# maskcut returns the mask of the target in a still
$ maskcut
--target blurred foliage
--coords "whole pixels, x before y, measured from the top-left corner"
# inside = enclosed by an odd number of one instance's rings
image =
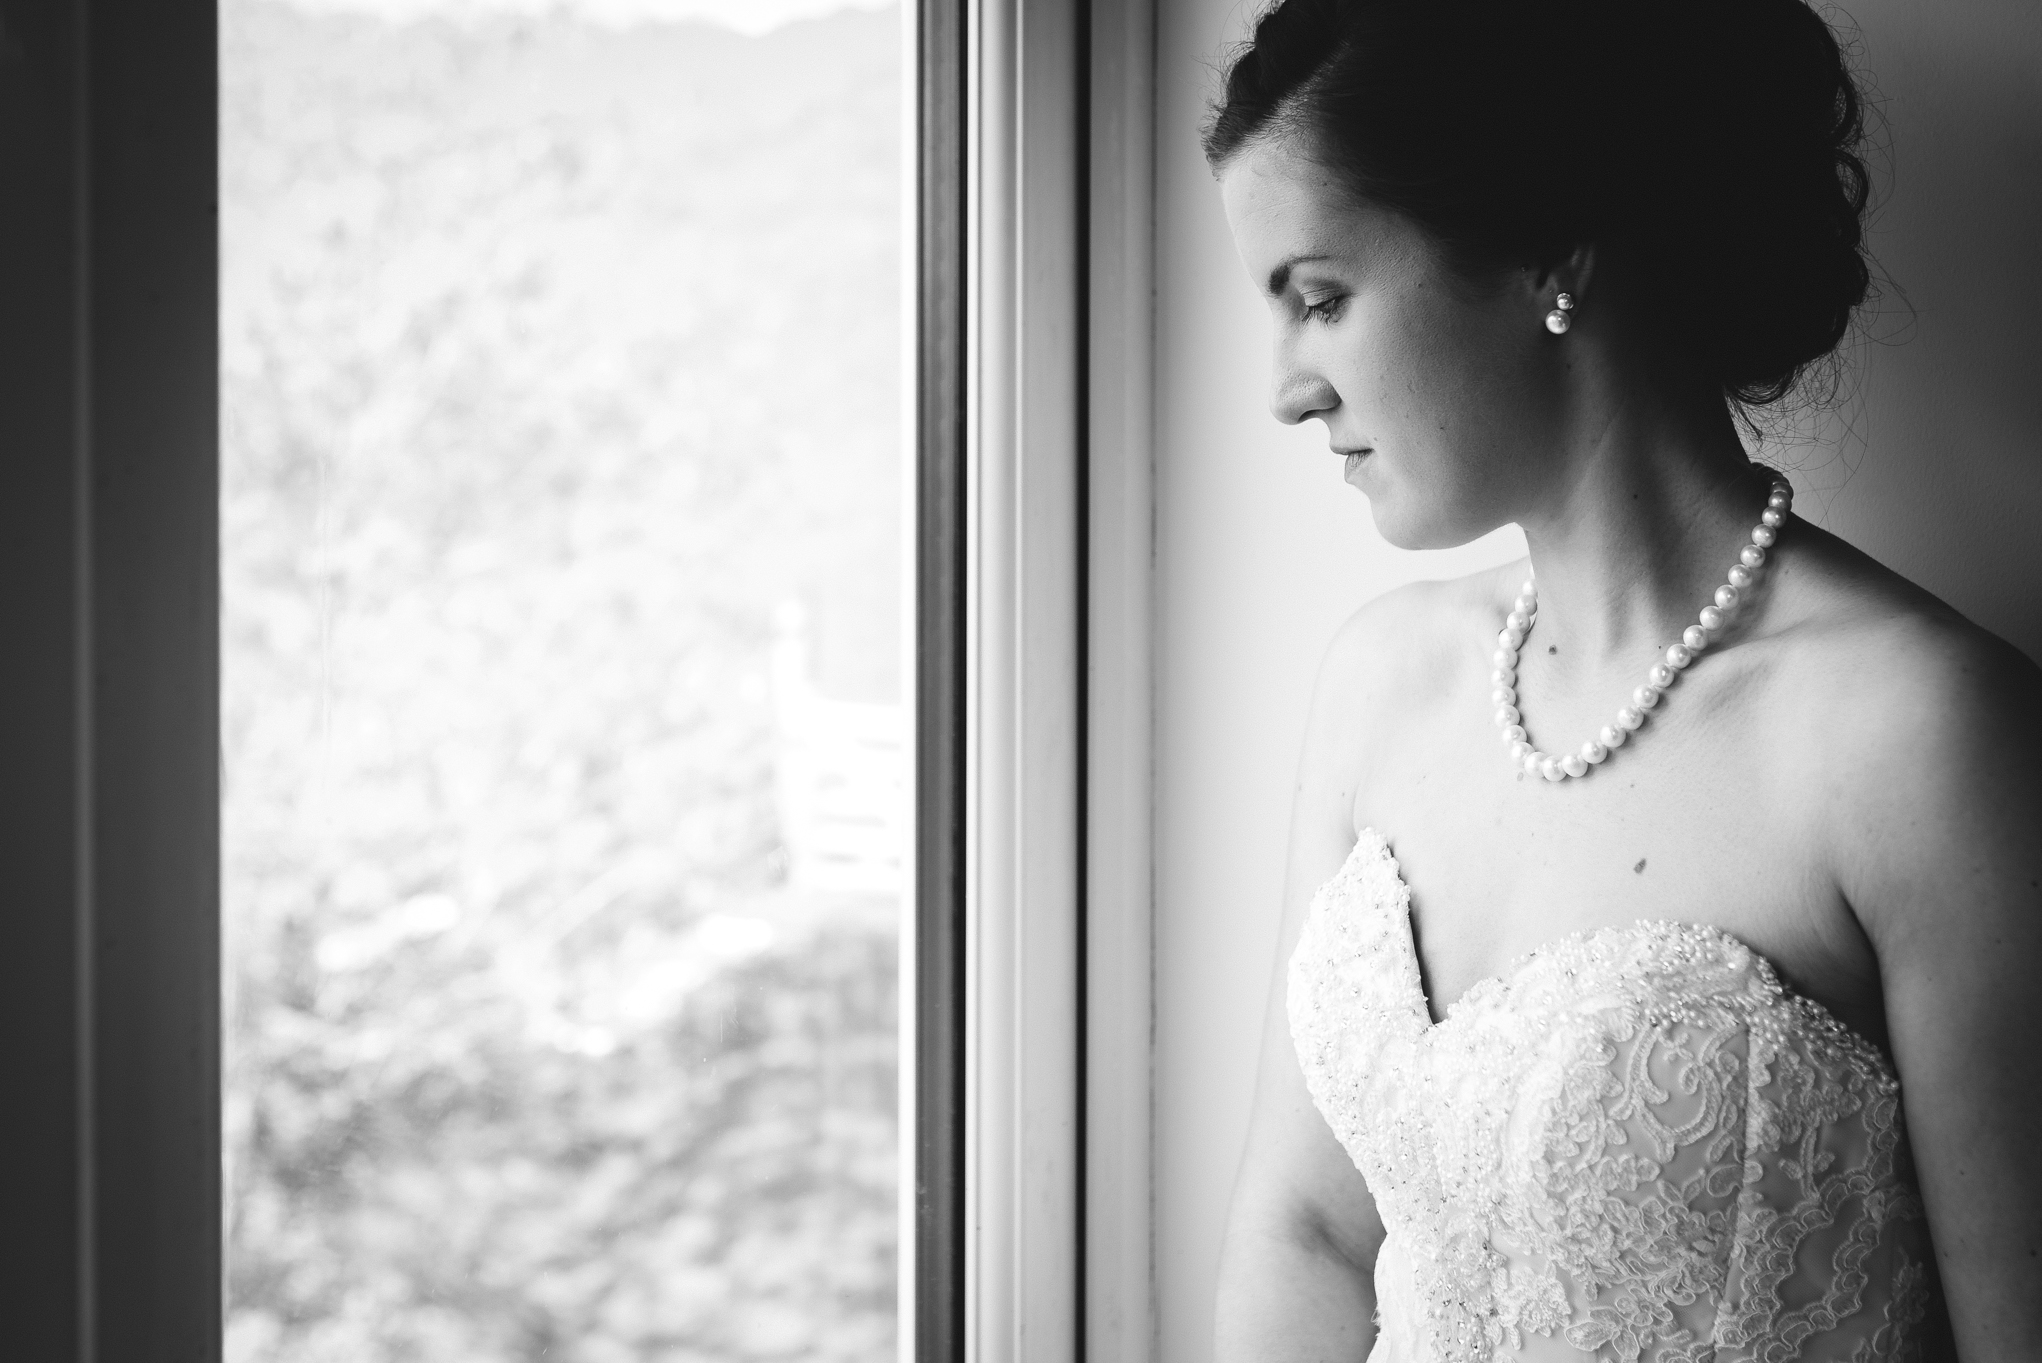
[[[223,519],[229,1360],[326,1363],[890,1358],[893,1348],[896,1145],[895,905],[790,889],[774,811],[774,719],[766,673],[775,604],[806,600],[824,689],[855,699],[897,699],[899,569],[899,31],[895,12],[838,15],[751,38],[686,24],[609,31],[568,18],[399,24],[229,0],[222,7]]]

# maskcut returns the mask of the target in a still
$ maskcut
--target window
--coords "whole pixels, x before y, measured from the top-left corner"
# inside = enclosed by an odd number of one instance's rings
[[[898,966],[911,744],[903,699],[901,21],[897,7],[577,4],[521,13],[509,5],[228,0],[221,11],[225,1352],[228,1363],[460,1359],[881,1360],[896,1350]]]
[[[655,314],[680,265],[588,300],[591,259],[636,245],[602,226],[639,129],[604,123],[592,142],[534,72],[554,7],[426,25],[429,52],[406,54],[361,13],[270,9],[272,0],[10,5],[0,26],[0,281],[10,458],[0,464],[11,890],[0,1001],[20,1045],[6,1203],[20,1260],[9,1342],[25,1358],[542,1346],[600,1294],[571,1279],[574,1235],[553,1260],[509,1242],[557,1203],[560,1165],[638,1178],[600,1139],[537,1149],[505,1139],[500,1160],[443,1157],[542,1100],[575,1104],[714,988],[670,938],[760,987],[795,932],[736,899],[764,884],[866,896],[893,871],[822,819],[836,793],[872,780],[886,706],[840,672],[824,591],[776,576],[786,565],[749,544],[743,580],[658,582],[689,548],[656,539],[674,490],[628,454],[687,442],[701,411],[626,409],[598,395],[642,385],[685,357]],[[900,71],[914,91],[913,663],[892,703],[912,705],[911,1216],[894,1248],[920,1358],[1147,1357],[1147,5],[918,0]],[[748,719],[729,769],[750,773],[749,820],[687,820],[659,725],[677,726],[672,639],[627,637],[605,611],[683,623],[744,655],[719,694]],[[474,1246],[496,1282],[537,1263],[545,1311],[455,1299],[444,1264],[405,1264],[365,1282],[354,1263],[317,1284],[290,1267],[391,1232],[399,1245]],[[391,1067],[432,1067],[432,1036],[482,996],[501,1026],[454,1047],[488,1076],[479,1088],[387,1085]],[[250,26],[308,24],[288,82],[243,81]],[[644,829],[670,816],[686,845],[788,852],[690,879]],[[252,1078],[313,1058],[289,1077],[292,1098],[338,1097],[281,1142]],[[318,127],[338,84],[388,92],[360,145]],[[585,32],[579,58],[616,78],[605,118],[663,56],[643,43],[627,61]],[[876,1253],[824,1265],[803,1289],[866,1305]],[[861,1114],[884,1067],[857,1035],[828,1037]],[[442,1163],[462,1165],[486,1195],[454,1204],[402,1199]],[[255,212],[322,226],[266,239],[281,252],[236,261]],[[517,940],[551,940],[529,994],[503,989]],[[277,361],[306,332],[348,339],[315,373]],[[305,1051],[263,1049],[279,1015],[318,1034]],[[684,201],[685,185],[636,184],[631,213]],[[421,136],[433,107],[459,102],[452,147]],[[862,1214],[886,1175],[831,1184]],[[882,1019],[880,995],[805,1020]],[[504,1244],[450,1223],[494,1206]],[[591,836],[575,808],[594,786],[610,831]],[[366,774],[378,798],[343,808],[335,793]],[[584,595],[582,575],[624,574],[629,589]],[[846,1334],[827,1346],[866,1357],[881,1338]],[[573,1227],[583,1246],[610,1235],[601,1213]],[[412,1302],[407,1313],[363,1310],[348,1295]],[[515,743],[483,702],[527,717]],[[801,769],[814,779],[784,789],[760,772]]]

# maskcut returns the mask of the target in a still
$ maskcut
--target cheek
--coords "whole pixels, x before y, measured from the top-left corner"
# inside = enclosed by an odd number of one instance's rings
[[[1542,409],[1551,402],[1550,357],[1541,351],[1542,319],[1531,319],[1538,331],[1521,334],[1498,312],[1426,289],[1411,289],[1372,311],[1348,348],[1344,381],[1358,397],[1364,424],[1386,458],[1372,503],[1379,529],[1390,542],[1404,548],[1439,548],[1462,543],[1506,521],[1524,492],[1523,481],[1538,479]]]
[[[1436,290],[1412,292],[1386,313],[1378,344],[1383,402],[1393,407],[1404,430],[1455,462],[1488,463],[1497,452],[1522,440],[1549,385],[1540,384],[1542,323],[1516,328],[1495,309],[1444,297]]]
[[[1500,382],[1510,386],[1526,354],[1525,338],[1517,337],[1495,310],[1444,296],[1436,289],[1417,292],[1400,300],[1392,315],[1412,383],[1443,410],[1459,411],[1484,402]]]
[[[1494,382],[1497,361],[1483,327],[1472,325],[1462,309],[1442,305],[1420,290],[1377,300],[1354,314],[1351,324],[1322,330],[1315,343],[1318,365],[1366,433],[1386,445],[1403,446],[1409,454],[1433,454],[1442,440],[1450,443],[1492,405],[1488,389]]]

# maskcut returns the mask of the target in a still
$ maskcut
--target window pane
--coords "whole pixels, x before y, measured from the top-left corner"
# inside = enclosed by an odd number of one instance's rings
[[[896,960],[909,759],[902,698],[901,45],[898,10],[835,0],[327,0],[224,0],[222,70],[227,1305],[229,1362],[884,1359],[895,1352]]]

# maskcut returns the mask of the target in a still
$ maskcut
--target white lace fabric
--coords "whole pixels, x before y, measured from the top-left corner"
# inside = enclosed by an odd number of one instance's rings
[[[1562,938],[1476,985],[1435,1025],[1429,1015],[1408,917],[1409,891],[1383,838],[1368,828],[1341,870],[1316,894],[1289,967],[1287,1004],[1293,1038],[1313,1099],[1367,1181],[1389,1235],[1376,1267],[1379,1337],[1369,1363],[1458,1363],[1597,1359],[1620,1363],[1851,1363],[1921,1357],[1931,1293],[1926,1232],[1901,1118],[1898,1083],[1883,1055],[1813,1002],[1784,989],[1769,963],[1722,929],[1654,920]]]

